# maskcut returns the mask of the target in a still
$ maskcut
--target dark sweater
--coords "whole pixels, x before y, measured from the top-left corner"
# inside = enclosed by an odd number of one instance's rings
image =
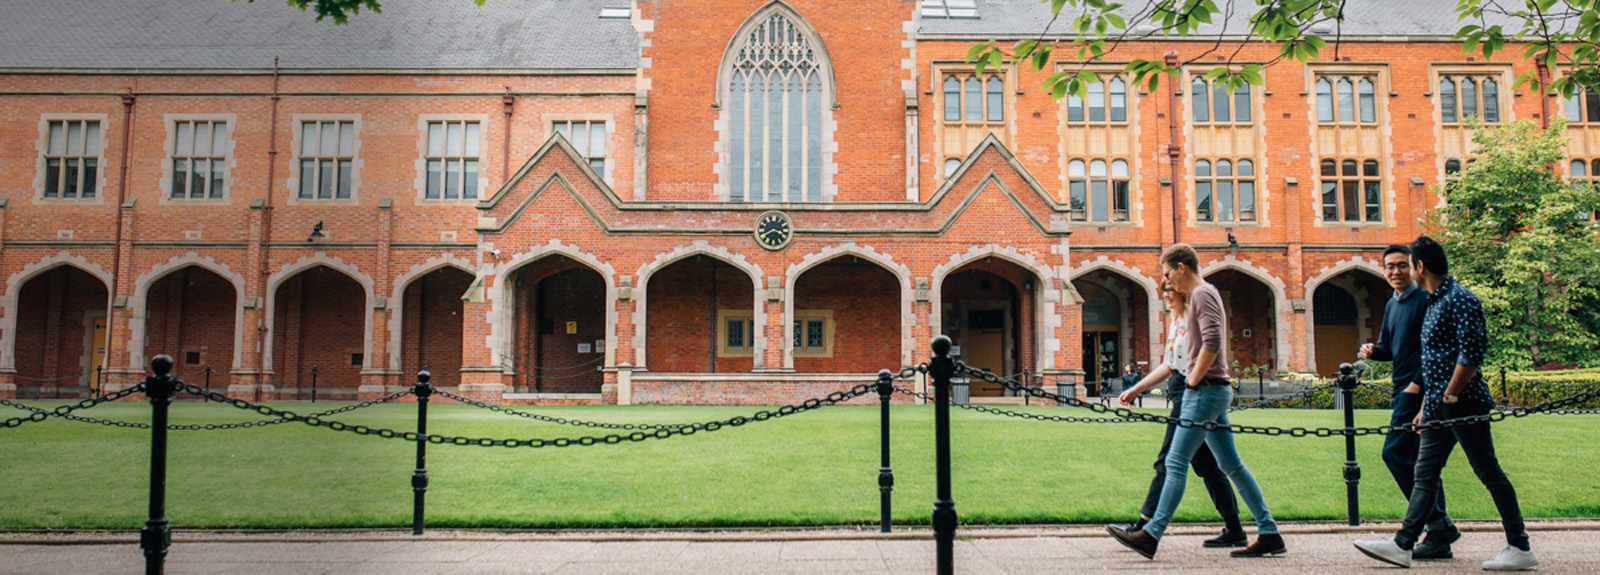
[[[1379,337],[1369,358],[1378,361],[1392,361],[1394,390],[1398,393],[1411,383],[1419,383],[1421,359],[1421,329],[1427,306],[1428,294],[1414,283],[1407,290],[1388,299]]]

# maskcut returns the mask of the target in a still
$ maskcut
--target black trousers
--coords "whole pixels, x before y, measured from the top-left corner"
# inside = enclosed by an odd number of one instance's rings
[[[1415,478],[1402,528],[1394,540],[1402,549],[1413,547],[1436,508],[1440,474],[1455,446],[1459,444],[1478,478],[1489,492],[1500,515],[1508,544],[1521,548],[1527,548],[1528,539],[1514,487],[1504,473],[1495,454],[1489,422],[1429,429],[1422,432],[1415,471]],[[1464,399],[1458,404],[1441,404],[1439,416],[1444,419],[1486,414],[1493,408],[1489,405]]]
[[[1237,521],[1239,511],[1233,488],[1225,473],[1221,470],[1209,448],[1203,442],[1192,459],[1191,466],[1197,475],[1201,478],[1214,505],[1224,520],[1230,523]],[[1177,425],[1170,422],[1167,426],[1159,454],[1154,463],[1155,474],[1140,512],[1142,517],[1148,518],[1154,516],[1165,481],[1167,471],[1165,460],[1171,445]],[[1170,416],[1178,419],[1181,403],[1174,402]]]
[[[1420,436],[1414,433],[1393,433],[1385,436],[1382,451],[1382,459],[1400,488],[1403,497],[1409,498],[1415,485],[1415,471],[1420,445]],[[1390,426],[1396,427],[1413,422],[1422,407],[1423,398],[1420,393],[1399,392],[1391,401],[1392,414]],[[1447,530],[1451,525],[1447,514],[1445,493],[1441,485],[1432,511],[1424,521],[1429,530]]]

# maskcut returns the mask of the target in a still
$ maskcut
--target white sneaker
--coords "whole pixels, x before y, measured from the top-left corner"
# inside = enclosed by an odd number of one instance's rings
[[[1482,563],[1482,569],[1490,571],[1517,571],[1531,569],[1539,564],[1536,554],[1531,550],[1525,551],[1508,545],[1494,557]]]
[[[1375,540],[1357,540],[1353,543],[1357,549],[1368,556],[1381,561],[1404,568],[1410,568],[1412,561],[1412,550],[1402,549],[1391,539],[1377,539]]]

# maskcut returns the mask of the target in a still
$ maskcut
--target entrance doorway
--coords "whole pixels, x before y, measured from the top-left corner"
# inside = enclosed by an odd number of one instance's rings
[[[962,331],[966,340],[963,350],[964,360],[968,366],[979,369],[985,369],[997,375],[1007,375],[1005,368],[1006,331],[1005,320],[1007,313],[1006,308],[994,308],[990,309],[967,309],[966,324]],[[970,391],[972,396],[1004,396],[1004,388],[1000,384],[983,381],[970,381]]]
[[[97,368],[103,366],[106,355],[107,321],[104,311],[90,312],[92,339],[87,351],[86,365],[87,369],[85,375],[92,396],[98,396],[102,385],[101,378],[102,371]]]
[[[1315,290],[1313,297],[1313,320],[1315,336],[1315,356],[1318,360],[1317,371],[1322,377],[1331,377],[1337,374],[1341,362],[1355,361],[1355,350],[1359,347],[1358,316],[1354,298],[1342,288],[1325,282]]]
[[[1121,357],[1118,331],[1106,330],[1099,330],[1086,326],[1083,335],[1083,352],[1085,377],[1091,385],[1087,388],[1090,395],[1101,395],[1115,392],[1121,373]]]

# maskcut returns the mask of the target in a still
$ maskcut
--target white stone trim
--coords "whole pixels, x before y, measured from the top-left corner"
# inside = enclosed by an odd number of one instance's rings
[[[112,276],[99,265],[88,261],[84,258],[63,250],[54,255],[45,257],[9,276],[6,282],[5,294],[0,304],[5,314],[0,319],[0,371],[15,372],[15,350],[17,326],[17,320],[20,291],[27,282],[36,276],[60,266],[70,266],[86,272],[102,281],[107,286],[109,308]],[[106,359],[110,364],[110,355]]]
[[[795,287],[800,276],[813,267],[842,256],[855,256],[878,265],[896,276],[900,283],[900,314],[901,364],[911,365],[915,346],[913,335],[915,320],[912,310],[913,292],[911,271],[907,266],[895,261],[891,255],[877,251],[874,247],[857,245],[854,241],[846,241],[834,246],[830,246],[806,255],[798,262],[788,267],[785,272],[784,309],[781,323],[786,333],[794,318]],[[794,366],[794,354],[791,346],[783,345],[783,368],[792,370]],[[764,332],[765,324],[761,324],[760,332]]]
[[[1360,256],[1353,256],[1326,267],[1314,277],[1307,281],[1304,288],[1306,345],[1307,353],[1307,369],[1312,372],[1317,372],[1315,346],[1314,301],[1315,290],[1323,283],[1351,270],[1365,270],[1386,281],[1381,264]],[[1356,298],[1356,305],[1358,312],[1358,338],[1365,327],[1366,320],[1370,319],[1370,312],[1363,304],[1364,297],[1358,297],[1354,286],[1337,284]]]
[[[695,240],[692,244],[680,245],[669,251],[658,254],[654,260],[641,266],[637,272],[637,280],[633,296],[635,304],[632,315],[634,327],[633,342],[635,368],[647,367],[647,304],[649,281],[654,274],[679,261],[693,255],[705,255],[744,271],[751,280],[753,287],[753,324],[758,327],[753,335],[753,368],[764,367],[764,352],[766,345],[765,291],[762,284],[764,273],[759,265],[747,260],[743,254],[736,254],[722,246],[711,245],[705,240]]]
[[[413,181],[413,205],[445,206],[474,205],[479,201],[493,195],[494,189],[490,187],[487,165],[490,154],[488,135],[490,124],[489,114],[420,114],[417,121],[418,131],[418,150],[414,164],[416,175]],[[477,196],[469,199],[426,199],[428,124],[434,122],[476,122],[479,127],[479,142]]]
[[[612,266],[578,247],[564,244],[558,239],[551,239],[547,244],[533,246],[509,257],[503,262],[493,266],[490,277],[486,277],[485,281],[493,281],[493,287],[486,291],[491,307],[488,316],[490,332],[485,339],[492,361],[502,366],[502,372],[507,375],[515,374],[516,365],[505,361],[506,350],[514,344],[514,303],[515,291],[504,280],[510,272],[549,255],[562,255],[582,263],[603,277],[606,288],[604,300],[606,344],[603,368],[615,367],[617,308],[616,272]]]
[[[935,332],[939,331],[942,320],[942,284],[947,275],[967,264],[988,257],[995,257],[1008,261],[1032,272],[1040,282],[1035,292],[1035,324],[1032,328],[1036,334],[1036,366],[1019,366],[1038,372],[1055,368],[1055,353],[1061,349],[1061,343],[1056,333],[1061,326],[1062,319],[1058,311],[1058,304],[1062,301],[1058,278],[1053,267],[1040,262],[1032,255],[1018,251],[1011,247],[990,243],[972,246],[964,252],[951,255],[948,261],[934,268],[931,274],[930,289],[931,310],[929,320]]]
[[[319,266],[325,266],[340,271],[358,282],[364,290],[365,296],[363,334],[363,355],[362,372],[371,370],[373,343],[372,330],[375,298],[374,281],[370,276],[361,272],[358,267],[337,257],[329,256],[324,251],[317,251],[313,255],[303,257],[293,263],[285,265],[268,277],[263,323],[267,329],[262,335],[263,339],[260,345],[265,349],[261,369],[265,372],[273,372],[274,349],[272,345],[275,316],[276,291],[282,282],[306,270]]]
[[[239,126],[237,114],[225,113],[221,114],[166,114],[163,119],[165,134],[162,163],[163,171],[157,187],[158,205],[205,205],[209,206],[230,205],[232,197],[231,190],[236,179],[235,175],[238,168],[238,162],[235,152],[237,141],[235,133]],[[227,126],[227,139],[224,152],[224,163],[228,171],[224,179],[222,197],[218,199],[176,199],[171,196],[174,171],[174,150],[176,143],[176,134],[175,125],[179,122],[221,122]]]
[[[40,115],[38,126],[38,136],[35,142],[35,164],[31,199],[35,205],[102,205],[106,203],[108,175],[106,156],[109,141],[108,134],[110,127],[108,114],[93,113],[85,114],[47,114]],[[97,121],[101,124],[99,154],[96,158],[98,180],[95,190],[97,195],[91,200],[54,198],[50,199],[44,198],[46,180],[46,156],[48,145],[49,124],[53,121]]]
[[[743,44],[742,40],[754,26],[758,26],[775,12],[781,13],[793,22],[812,44],[818,64],[819,77],[822,83],[821,90],[826,97],[822,110],[820,142],[822,157],[820,204],[833,202],[838,192],[835,177],[839,169],[837,162],[838,145],[836,141],[837,125],[833,111],[840,107],[833,61],[822,36],[813,24],[784,0],[772,0],[752,13],[731,35],[718,66],[713,95],[712,107],[718,111],[712,127],[718,136],[712,147],[718,159],[712,168],[716,178],[713,189],[719,201],[729,201],[731,190],[728,170],[731,160],[729,153],[731,134],[729,113],[726,104],[731,70],[738,61],[738,48]]]
[[[187,267],[198,267],[216,274],[226,280],[233,286],[236,296],[234,326],[234,345],[229,372],[242,365],[244,324],[243,312],[245,299],[245,281],[243,276],[234,272],[226,265],[209,256],[200,257],[196,251],[189,251],[185,255],[173,257],[166,262],[153,266],[135,279],[134,292],[130,300],[128,325],[130,337],[126,347],[129,358],[128,366],[143,366],[146,360],[144,355],[147,336],[147,299],[152,285],[169,274]]]
[[[1203,278],[1216,272],[1230,269],[1252,277],[1265,284],[1273,295],[1277,315],[1275,319],[1275,336],[1274,363],[1277,370],[1286,370],[1292,349],[1289,340],[1289,322],[1291,315],[1291,310],[1285,283],[1264,269],[1247,260],[1241,260],[1229,253],[1222,258],[1203,264],[1199,273]]]
[[[289,154],[289,176],[284,180],[287,187],[286,205],[295,206],[354,206],[360,204],[361,176],[364,160],[362,154],[363,120],[361,114],[293,114],[290,125],[292,130]],[[302,199],[298,197],[303,130],[304,122],[351,121],[355,132],[353,137],[351,186],[350,199]]]
[[[401,333],[403,328],[404,306],[404,295],[411,282],[428,274],[443,268],[456,268],[474,276],[478,276],[478,269],[471,261],[457,257],[452,253],[447,253],[429,259],[395,278],[393,284],[393,290],[389,300],[387,328],[388,336],[387,350],[389,370],[397,372],[401,369]]]
[[[1162,339],[1166,338],[1166,332],[1160,319],[1164,306],[1161,301],[1159,283],[1142,272],[1139,267],[1129,265],[1120,259],[1114,260],[1104,255],[1100,255],[1093,260],[1082,262],[1068,271],[1069,282],[1092,271],[1105,270],[1134,282],[1144,288],[1147,294],[1146,300],[1149,339],[1148,344],[1152,369],[1156,365],[1164,350]]]

